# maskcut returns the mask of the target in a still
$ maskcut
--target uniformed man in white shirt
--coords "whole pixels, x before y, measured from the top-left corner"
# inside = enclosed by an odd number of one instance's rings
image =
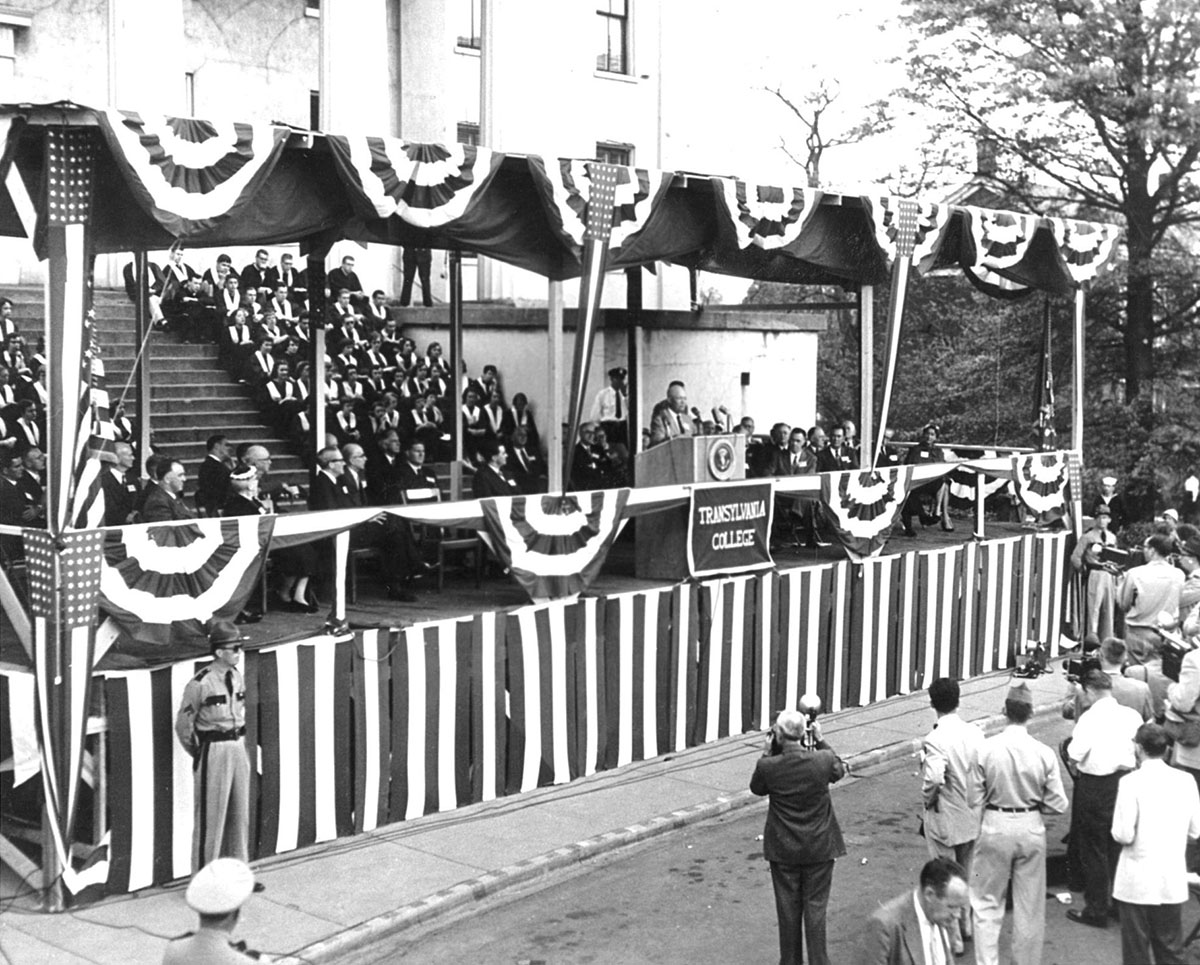
[[[184,895],[187,903],[200,917],[198,930],[171,942],[163,959],[164,965],[237,965],[259,958],[258,954],[246,951],[244,942],[232,943],[232,933],[238,922],[241,907],[256,889],[254,873],[244,862],[233,858],[220,858],[208,864],[194,875]]]
[[[1027,733],[1026,725],[1034,710],[1029,689],[1023,682],[1009,689],[1003,709],[1008,722],[1004,730],[985,741],[974,777],[985,808],[977,841],[971,883],[971,903],[975,918],[975,951],[977,965],[999,965],[999,937],[1005,913],[1006,893],[1011,883],[1013,904],[1012,965],[1040,965],[1045,932],[1046,841],[1042,814],[1062,813],[1068,806],[1055,752]]]

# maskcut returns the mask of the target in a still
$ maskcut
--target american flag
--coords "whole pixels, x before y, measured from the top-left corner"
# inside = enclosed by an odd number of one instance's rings
[[[115,463],[114,447],[116,434],[112,425],[104,364],[96,336],[94,310],[88,310],[82,328],[81,374],[71,518],[76,528],[94,528],[103,525],[105,505],[101,476],[105,463]]]

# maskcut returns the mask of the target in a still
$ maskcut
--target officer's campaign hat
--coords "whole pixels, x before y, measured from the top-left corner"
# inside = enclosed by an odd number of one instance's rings
[[[210,650],[215,651],[233,644],[240,644],[242,640],[241,633],[234,624],[225,620],[218,620],[213,623],[209,633]]]
[[[608,370],[609,377],[613,378],[624,379],[627,375],[627,370],[623,367],[618,366]]]
[[[1112,517],[1111,509],[1106,503],[1102,503],[1096,507],[1094,512],[1095,516],[1099,516],[1103,515]]]
[[[255,882],[254,874],[251,868],[241,860],[226,857],[216,859],[203,867],[193,876],[185,895],[187,903],[195,912],[207,915],[224,915],[239,909],[253,891]]]

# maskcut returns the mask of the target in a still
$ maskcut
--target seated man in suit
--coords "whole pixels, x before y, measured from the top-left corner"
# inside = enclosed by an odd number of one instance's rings
[[[535,494],[545,492],[547,484],[547,469],[544,459],[529,445],[528,432],[524,426],[519,426],[512,432],[511,443],[511,455],[507,468],[523,494]]]
[[[139,492],[138,478],[133,471],[134,457],[132,446],[125,442],[118,442],[113,446],[117,462],[115,466],[108,466],[101,472],[101,483],[105,496],[105,510],[104,525],[109,526],[123,525],[137,522],[136,504]]]
[[[355,260],[353,256],[345,256],[341,262],[341,266],[328,272],[326,281],[330,293],[336,297],[337,293],[343,290],[349,293],[350,302],[360,311],[366,308],[367,298],[364,287],[354,270]]]
[[[508,476],[504,468],[507,461],[507,449],[503,443],[493,440],[485,440],[478,449],[483,463],[476,472],[473,482],[473,494],[476,499],[481,498],[520,495],[515,481]]]
[[[155,470],[156,486],[148,492],[142,512],[143,522],[165,522],[196,518],[196,513],[183,501],[183,491],[186,480],[186,474],[183,466],[178,460],[162,459],[157,463]]]
[[[860,965],[929,965],[933,963],[952,963],[955,959],[947,940],[946,927],[955,921],[960,909],[969,908],[969,892],[966,869],[951,859],[940,856],[927,862],[922,868],[916,890],[904,892],[873,913],[869,921],[856,963]]]

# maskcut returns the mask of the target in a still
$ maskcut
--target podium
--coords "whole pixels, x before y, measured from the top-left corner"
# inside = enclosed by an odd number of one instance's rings
[[[745,436],[738,433],[706,436],[684,436],[669,440],[637,454],[634,461],[634,478],[636,487],[659,486],[745,479]],[[685,505],[641,516],[636,520],[635,571],[637,577],[646,579],[680,580],[688,578],[687,547],[690,506]]]

